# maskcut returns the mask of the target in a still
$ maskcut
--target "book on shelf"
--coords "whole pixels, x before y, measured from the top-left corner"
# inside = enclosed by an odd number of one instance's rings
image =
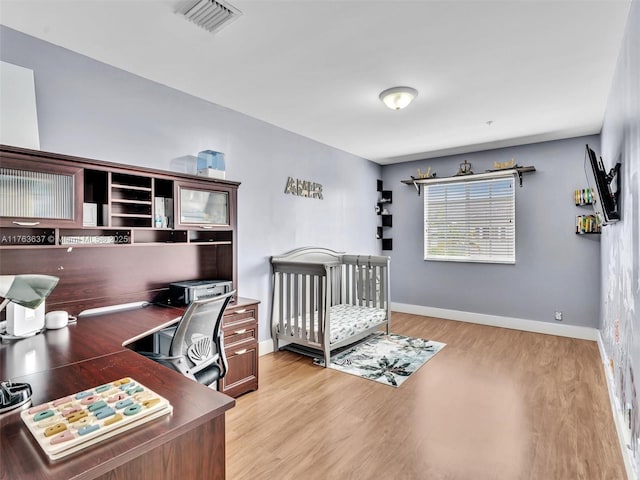
[[[593,192],[591,188],[586,188],[584,189],[578,189],[574,190],[574,201],[577,206],[583,205],[588,205],[593,204]]]
[[[600,219],[598,215],[576,215],[576,234],[595,233],[600,233],[602,224]]]

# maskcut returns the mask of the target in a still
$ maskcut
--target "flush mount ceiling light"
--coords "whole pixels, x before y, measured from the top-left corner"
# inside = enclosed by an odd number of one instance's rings
[[[413,88],[404,86],[402,87],[395,87],[387,89],[380,93],[379,97],[381,101],[391,109],[396,110],[402,109],[409,105],[418,94],[418,91]]]
[[[232,22],[242,15],[241,11],[223,0],[184,0],[177,10],[177,13],[184,15],[186,19],[207,30],[213,33]]]

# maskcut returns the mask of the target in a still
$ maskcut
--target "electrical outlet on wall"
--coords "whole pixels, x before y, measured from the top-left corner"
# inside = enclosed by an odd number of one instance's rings
[[[558,321],[562,321],[562,312],[560,311],[556,311],[555,314],[555,320]]]

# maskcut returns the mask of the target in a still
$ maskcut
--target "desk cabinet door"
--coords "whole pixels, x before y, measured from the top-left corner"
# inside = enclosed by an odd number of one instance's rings
[[[226,376],[223,379],[223,393],[236,397],[249,391],[257,389],[258,378],[257,377],[257,362],[258,358],[257,343],[227,353],[229,369]]]
[[[176,182],[177,215],[176,222],[176,227],[201,227],[205,228],[228,227],[234,224],[231,214],[233,210],[232,205],[235,200],[233,192],[225,186],[220,185],[210,186],[203,184],[184,182]]]
[[[82,200],[83,168],[44,163],[23,159],[3,158],[0,168],[0,225],[16,227],[53,227],[62,226],[73,227],[82,225]]]

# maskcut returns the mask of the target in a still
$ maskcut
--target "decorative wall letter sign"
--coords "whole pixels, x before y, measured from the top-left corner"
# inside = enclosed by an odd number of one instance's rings
[[[289,176],[288,178],[284,193],[309,198],[316,198],[321,200],[323,199],[322,190],[322,184],[300,179],[295,179]]]

